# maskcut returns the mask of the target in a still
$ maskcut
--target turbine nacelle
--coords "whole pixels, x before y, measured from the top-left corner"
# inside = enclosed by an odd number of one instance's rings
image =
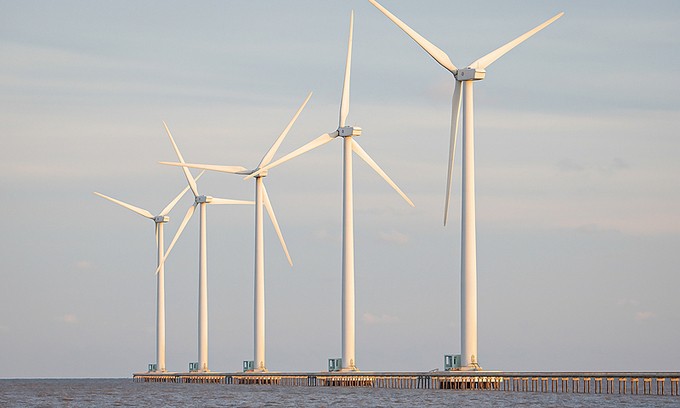
[[[454,75],[458,81],[472,81],[481,80],[485,78],[486,70],[482,68],[478,68],[466,67],[468,68],[459,69]]]
[[[159,223],[165,223],[169,222],[170,218],[169,216],[162,215],[158,215],[153,218],[154,222],[158,224]]]
[[[361,135],[362,129],[359,127],[347,126],[343,126],[345,127],[340,127],[338,130],[338,136],[342,137],[359,136]]]
[[[212,202],[213,198],[214,197],[210,196],[201,195],[195,197],[195,203],[197,204],[208,203]]]

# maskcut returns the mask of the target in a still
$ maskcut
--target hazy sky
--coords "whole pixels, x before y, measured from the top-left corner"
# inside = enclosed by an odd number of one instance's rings
[[[360,143],[417,205],[412,209],[364,163],[355,159],[357,366],[363,370],[428,370],[443,367],[443,355],[460,353],[460,170],[457,166],[449,226],[442,227],[452,77],[367,1],[256,1],[192,2],[0,1],[0,210],[0,377],[125,377],[155,361],[155,253],[153,223],[91,194],[95,190],[158,213],[186,184],[180,170],[156,163],[176,159],[161,124],[165,119],[187,161],[255,167],[310,90],[315,94],[279,151],[281,156],[324,132],[336,130],[350,11],[356,10],[350,123],[363,127]],[[459,2],[384,0],[382,4],[450,55],[455,64],[462,67],[563,10],[564,17],[493,64],[475,90],[479,311],[479,361],[484,368],[506,370],[679,370],[680,295],[680,4],[676,1],[486,1],[469,6]],[[326,370],[327,358],[340,356],[341,146],[334,142],[269,172],[267,187],[295,264],[290,269],[270,224],[266,224],[267,363],[269,370]],[[217,205],[208,211],[210,369],[236,372],[252,355],[253,208]],[[185,370],[197,357],[197,219],[192,220],[176,247],[166,268],[168,370]],[[203,193],[226,198],[253,199],[254,184],[226,174],[207,174],[198,184]],[[173,212],[165,234],[168,242],[192,199],[187,195]]]

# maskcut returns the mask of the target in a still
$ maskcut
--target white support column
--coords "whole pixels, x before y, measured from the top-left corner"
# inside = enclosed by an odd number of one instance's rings
[[[354,267],[353,200],[352,173],[352,136],[345,136],[343,142],[343,248],[342,271],[342,370],[356,370],[355,349],[355,300]]]
[[[461,263],[461,369],[478,369],[477,340],[477,287],[476,254],[475,196],[474,153],[473,81],[463,81],[463,136],[462,203],[462,240]]]
[[[207,242],[206,219],[206,213],[207,205],[204,201],[199,204],[200,217],[199,260],[199,302],[198,325],[198,337],[199,371],[204,372],[208,372],[208,321],[207,276]]]
[[[156,356],[157,372],[166,372],[165,355],[165,300],[164,277],[164,266],[161,262],[164,256],[164,230],[162,221],[156,223],[158,242],[158,264],[159,268],[157,276],[157,311]]]
[[[255,262],[254,285],[254,367],[255,371],[266,371],[265,358],[265,304],[264,281],[264,247],[263,224],[263,181],[261,177],[256,177],[255,225]]]

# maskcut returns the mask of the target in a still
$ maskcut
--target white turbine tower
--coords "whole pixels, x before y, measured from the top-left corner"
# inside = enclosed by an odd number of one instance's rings
[[[263,178],[268,175],[266,171],[255,176],[255,244],[254,301],[254,363],[253,372],[267,372],[265,354],[265,307],[264,284],[264,246],[263,207],[267,211],[289,263],[292,267],[292,261],[276,218],[265,187]],[[304,101],[287,126],[261,160],[255,169],[249,170],[241,166],[234,166],[161,162],[162,164],[202,169],[234,174],[251,175],[270,163],[287,134],[311,97],[311,92]]]
[[[340,136],[343,140],[343,248],[342,261],[342,370],[348,371],[357,370],[355,351],[355,305],[354,270],[353,196],[352,179],[352,151],[361,158],[391,186],[413,207],[412,202],[360,146],[353,137],[361,135],[361,128],[352,126],[346,126],[346,121],[349,111],[350,77],[354,14],[352,10],[350,21],[348,47],[338,129],[333,132],[324,134],[289,154],[251,174],[245,178],[255,177],[264,172],[306,152],[327,143]]]
[[[477,287],[476,254],[475,199],[474,174],[473,82],[485,78],[486,68],[503,55],[559,18],[565,13],[560,13],[508,43],[461,69],[457,68],[451,61],[447,54],[420,35],[374,0],[369,0],[375,7],[391,20],[408,35],[442,66],[454,75],[455,82],[452,115],[450,148],[445,201],[444,225],[447,221],[458,125],[461,100],[463,98],[463,133],[462,202],[461,299],[461,369],[479,369],[477,349]]]
[[[157,247],[157,302],[156,315],[157,319],[156,332],[156,357],[155,372],[166,372],[165,353],[165,299],[164,276],[164,224],[170,221],[168,215],[184,194],[188,191],[189,187],[185,187],[156,217],[148,211],[97,192],[93,193],[99,196],[130,210],[146,218],[153,220],[155,224],[155,239]],[[202,173],[195,179],[199,179],[203,173]]]
[[[169,247],[164,259],[165,260],[190,219],[194,213],[197,206],[199,206],[200,221],[199,238],[199,284],[198,331],[198,367],[193,370],[203,372],[208,372],[208,322],[207,279],[207,251],[206,208],[206,204],[253,204],[253,201],[248,201],[217,198],[200,194],[197,187],[195,180],[187,168],[183,167],[182,169],[190,188],[194,195],[195,199],[194,205],[190,206]],[[179,161],[185,163],[184,159],[181,154],[166,124],[163,123]]]

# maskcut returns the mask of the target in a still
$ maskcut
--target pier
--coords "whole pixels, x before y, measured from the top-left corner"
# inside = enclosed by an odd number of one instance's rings
[[[656,395],[680,396],[680,372],[511,372],[489,371],[432,371],[428,372],[368,372],[258,373],[241,372],[237,373],[209,372],[160,373],[156,372],[136,373],[132,375],[134,382],[204,383],[246,385],[332,387],[356,387],[404,389],[490,390],[512,392],[559,393]]]

